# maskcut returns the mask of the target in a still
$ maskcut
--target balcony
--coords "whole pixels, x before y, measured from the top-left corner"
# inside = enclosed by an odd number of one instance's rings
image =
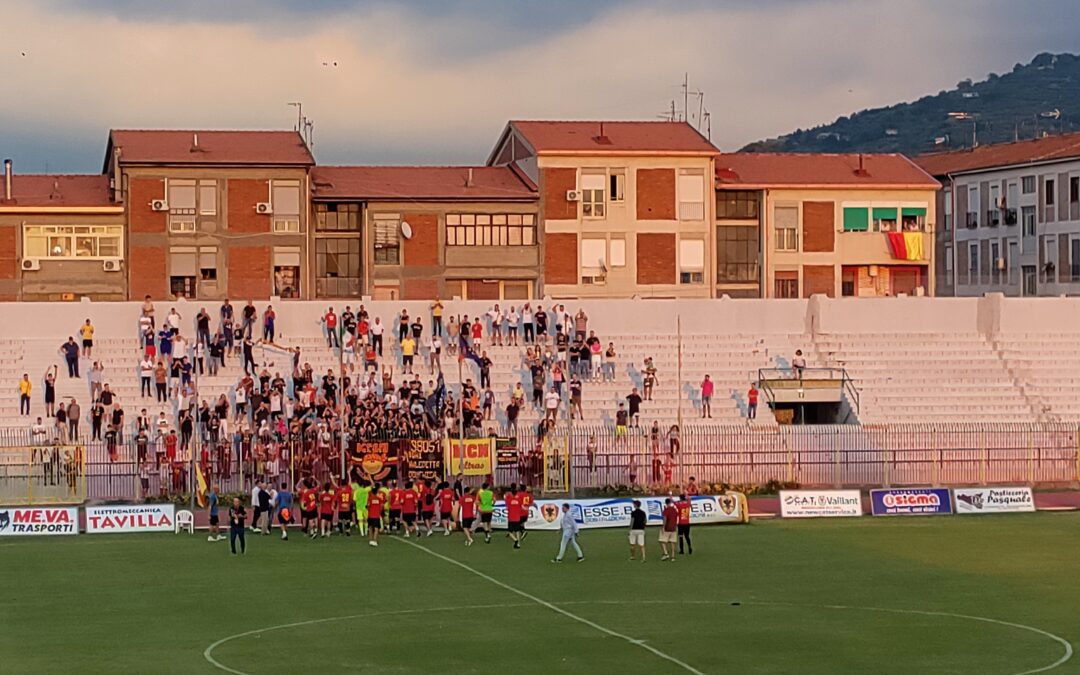
[[[966,227],[969,229],[974,229],[978,227],[978,212],[967,212],[966,217]]]
[[[998,227],[1000,223],[1001,215],[1000,210],[996,209],[991,209],[987,211],[987,218],[986,223],[988,227]]]
[[[1018,222],[1018,213],[1016,208],[1006,208],[1002,210],[1003,216],[1004,224],[1008,226],[1015,226]]]

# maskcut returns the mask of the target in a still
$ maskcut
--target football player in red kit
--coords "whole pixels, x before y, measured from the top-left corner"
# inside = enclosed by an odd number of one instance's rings
[[[337,504],[337,496],[336,491],[330,482],[326,482],[318,497],[319,509],[319,531],[323,537],[329,537],[334,519],[334,514]]]
[[[444,481],[440,485],[436,500],[438,504],[439,515],[440,521],[444,530],[444,536],[450,536],[453,528],[453,507],[455,494],[449,483]]]

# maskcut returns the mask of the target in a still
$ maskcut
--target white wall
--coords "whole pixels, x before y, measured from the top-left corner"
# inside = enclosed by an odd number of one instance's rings
[[[812,332],[823,333],[948,333],[952,332],[1013,333],[1080,333],[1080,298],[1008,298],[993,293],[981,298],[852,298],[832,299],[817,295],[810,300],[691,299],[683,300],[588,300],[563,302],[572,314],[584,307],[591,325],[601,334],[675,334],[680,317],[683,334],[728,335],[763,335]],[[92,319],[99,338],[135,336],[141,303],[80,303],[0,303],[0,338],[47,338],[62,341],[75,333],[86,318]],[[331,304],[339,314],[348,303],[354,310],[362,303],[351,301],[275,301],[281,343],[288,344],[291,337],[317,335],[321,330],[320,318]],[[430,303],[411,301],[369,301],[362,304],[391,328],[401,307],[430,324]],[[199,308],[205,306],[217,324],[219,301],[156,302],[159,323],[173,306],[183,315],[185,325],[192,326]],[[493,304],[486,301],[445,301],[445,314],[481,315]],[[270,301],[256,301],[260,315]],[[551,301],[532,301],[549,311]],[[246,301],[233,303],[238,316]],[[504,309],[519,302],[500,302]]]

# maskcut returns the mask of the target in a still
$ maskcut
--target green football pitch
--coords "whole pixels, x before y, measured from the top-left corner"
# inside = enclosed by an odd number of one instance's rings
[[[1014,674],[1080,672],[1080,657],[1069,658],[1080,634],[1080,513],[1026,515],[764,522],[694,529],[695,554],[660,563],[655,529],[649,529],[649,562],[630,562],[623,531],[586,531],[581,538],[587,560],[552,565],[556,534],[533,532],[519,551],[499,532],[490,545],[463,546],[461,535],[404,540],[386,538],[376,550],[356,536],[315,540],[250,535],[247,556],[230,557],[227,542],[208,543],[203,535],[115,535],[1,541],[0,673],[292,673],[296,672],[489,673],[884,673],[905,672]]]

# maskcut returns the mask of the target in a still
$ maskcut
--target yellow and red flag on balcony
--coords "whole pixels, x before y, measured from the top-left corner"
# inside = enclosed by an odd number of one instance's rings
[[[922,232],[887,232],[885,235],[893,258],[901,260],[920,261],[924,259]]]

